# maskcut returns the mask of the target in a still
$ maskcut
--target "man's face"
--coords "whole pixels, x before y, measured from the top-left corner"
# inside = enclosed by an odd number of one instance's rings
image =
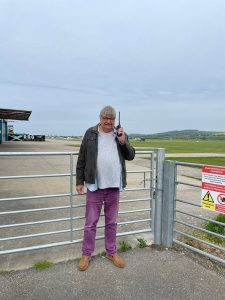
[[[115,122],[115,117],[111,115],[106,115],[108,116],[100,116],[100,122],[102,131],[108,133],[106,132],[111,132],[113,130]]]

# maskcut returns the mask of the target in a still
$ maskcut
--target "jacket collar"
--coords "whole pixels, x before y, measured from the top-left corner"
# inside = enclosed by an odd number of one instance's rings
[[[99,124],[96,125],[91,128],[91,131],[96,134],[98,134],[98,128]]]

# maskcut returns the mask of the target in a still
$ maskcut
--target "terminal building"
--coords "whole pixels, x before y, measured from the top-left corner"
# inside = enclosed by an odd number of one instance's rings
[[[4,142],[9,140],[9,133],[10,127],[8,124],[8,120],[15,120],[28,121],[32,111],[23,110],[11,109],[6,109],[0,108],[0,145],[3,141]]]

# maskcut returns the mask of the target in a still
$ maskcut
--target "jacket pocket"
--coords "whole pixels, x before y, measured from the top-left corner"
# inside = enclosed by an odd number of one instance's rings
[[[91,135],[87,137],[87,140],[90,141],[95,141],[97,137],[94,133],[94,135]]]

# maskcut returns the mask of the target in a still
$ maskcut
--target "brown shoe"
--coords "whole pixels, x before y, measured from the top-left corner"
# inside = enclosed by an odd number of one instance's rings
[[[78,266],[78,270],[80,271],[84,271],[88,268],[90,260],[91,260],[91,257],[89,256],[82,256],[80,260],[79,261]]]
[[[110,256],[106,255],[106,258],[110,260],[116,267],[123,268],[125,265],[125,263],[121,257],[116,253],[114,255]]]

